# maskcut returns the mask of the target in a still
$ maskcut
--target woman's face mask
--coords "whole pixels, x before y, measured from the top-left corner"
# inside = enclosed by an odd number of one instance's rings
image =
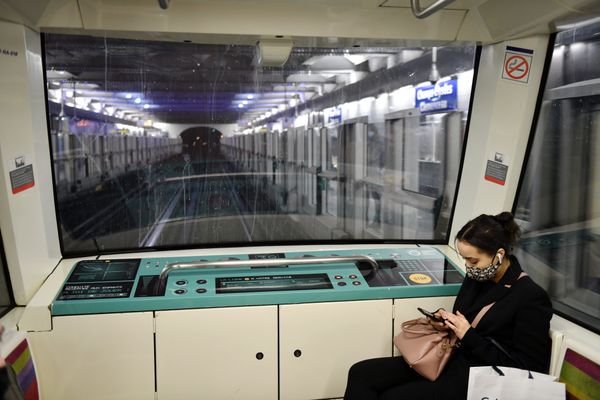
[[[466,270],[466,275],[470,278],[479,281],[486,281],[490,280],[494,278],[498,269],[501,264],[501,259],[499,262],[495,264],[492,263],[485,267],[481,268],[469,266],[468,264],[465,264]]]
[[[502,249],[498,249],[495,256],[492,259],[489,265],[482,264],[488,260],[489,255],[478,248],[463,241],[457,241],[456,245],[459,255],[466,261],[465,265],[467,277],[479,281],[486,281],[491,280],[495,277],[498,270],[502,263],[504,254]],[[496,257],[498,261],[495,264]]]

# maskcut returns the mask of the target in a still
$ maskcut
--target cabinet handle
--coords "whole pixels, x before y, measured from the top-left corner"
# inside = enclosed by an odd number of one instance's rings
[[[295,357],[300,357],[302,354],[301,350],[297,349],[298,350],[295,350],[293,354],[294,354]]]
[[[262,360],[264,358],[264,354],[262,352],[258,352],[257,354],[256,352],[256,359],[258,360]]]

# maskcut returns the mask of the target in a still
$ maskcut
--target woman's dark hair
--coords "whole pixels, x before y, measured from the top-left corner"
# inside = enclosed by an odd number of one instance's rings
[[[456,236],[456,240],[464,241],[480,249],[490,255],[494,255],[498,249],[503,248],[507,254],[511,251],[511,246],[515,244],[520,236],[520,228],[516,223],[513,216],[510,212],[504,212],[494,215],[482,214],[470,221],[460,229]]]

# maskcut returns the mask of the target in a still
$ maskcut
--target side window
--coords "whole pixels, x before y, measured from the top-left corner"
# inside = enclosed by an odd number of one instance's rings
[[[579,27],[558,34],[551,55],[551,62],[531,148],[519,194],[515,206],[515,214],[524,229],[524,234],[517,251],[528,273],[545,286],[552,299],[557,312],[595,330],[600,331],[600,94],[600,70],[597,66],[600,61],[600,24]]]

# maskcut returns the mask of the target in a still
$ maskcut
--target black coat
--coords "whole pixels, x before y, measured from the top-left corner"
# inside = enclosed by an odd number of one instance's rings
[[[551,345],[549,334],[550,322],[553,312],[552,306],[547,293],[526,275],[517,281],[522,270],[518,260],[510,255],[511,264],[499,283],[489,282],[479,282],[466,277],[457,296],[453,309],[454,313],[459,310],[471,323],[482,307],[495,302],[480,321],[476,328],[470,328],[461,341],[461,347],[456,350],[451,360],[439,378],[431,385],[421,385],[423,390],[431,393],[429,398],[450,399],[466,399],[469,367],[491,365],[525,368],[535,371],[547,373],[550,359]],[[521,365],[517,365],[490,341],[490,337],[494,339]],[[505,285],[512,285],[508,289]]]

